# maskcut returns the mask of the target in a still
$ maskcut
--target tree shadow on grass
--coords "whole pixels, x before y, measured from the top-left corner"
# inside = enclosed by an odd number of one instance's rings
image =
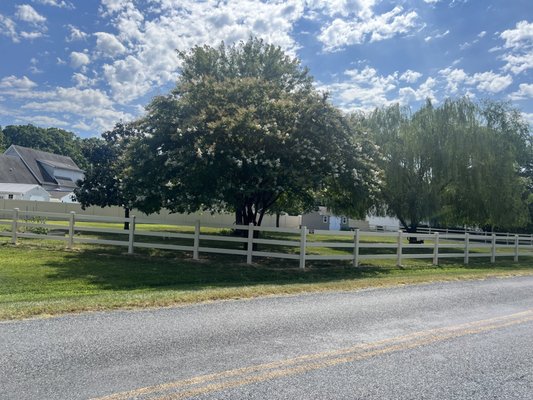
[[[43,264],[52,271],[45,277],[52,282],[74,280],[100,290],[203,290],[209,288],[233,288],[271,284],[278,285],[324,283],[373,278],[383,278],[416,272],[422,270],[441,270],[452,267],[457,273],[479,270],[533,269],[533,259],[524,259],[518,263],[513,263],[512,259],[498,259],[497,263],[491,264],[487,260],[475,259],[467,266],[461,265],[462,260],[442,259],[438,267],[431,265],[431,260],[424,262],[406,260],[406,265],[401,269],[395,266],[395,260],[385,263],[365,264],[356,268],[349,262],[334,261],[330,262],[318,261],[308,262],[305,270],[298,269],[298,261],[262,258],[255,258],[253,265],[247,265],[244,261],[244,257],[219,255],[211,255],[196,261],[191,259],[191,254],[166,251],[149,251],[145,249],[134,255],[124,254],[124,249],[102,248],[87,248],[74,251],[66,251],[59,257]]]
[[[200,290],[208,288],[223,288],[273,284],[282,285],[325,282],[376,277],[388,274],[390,269],[371,266],[356,268],[347,263],[312,263],[304,270],[298,269],[298,261],[263,259],[254,260],[254,264],[248,265],[239,258],[232,256],[212,256],[195,261],[184,255],[178,258],[157,256],[104,253],[98,249],[67,252],[62,258],[46,264],[53,272],[48,274],[46,278],[53,281],[70,280],[77,280],[102,290],[174,289],[187,290]]]

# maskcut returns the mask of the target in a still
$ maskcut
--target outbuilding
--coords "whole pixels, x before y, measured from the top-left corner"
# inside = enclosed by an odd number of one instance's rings
[[[26,200],[35,201],[50,201],[50,194],[43,188],[40,185],[34,184],[4,183],[0,183],[0,199]]]

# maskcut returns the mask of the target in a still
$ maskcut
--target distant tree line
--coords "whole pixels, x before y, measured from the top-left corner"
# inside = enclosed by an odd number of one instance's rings
[[[133,122],[119,123],[99,139],[80,139],[68,132],[53,128],[45,130],[31,126],[3,128],[4,147],[12,143],[70,155],[87,173],[76,194],[82,205],[123,206],[127,212],[133,207],[147,213],[159,212],[163,208],[176,212],[217,211],[234,212],[236,223],[260,225],[266,214],[301,213],[323,204],[339,214],[361,219],[369,212],[396,216],[407,231],[414,232],[421,223],[443,226],[466,226],[490,229],[532,229],[533,201],[533,149],[530,129],[520,112],[507,103],[488,101],[476,102],[468,98],[448,99],[438,106],[429,101],[417,111],[397,105],[379,108],[370,113],[344,114],[332,105],[327,97],[316,89],[309,71],[279,48],[256,39],[230,46],[203,46],[179,53],[182,69],[175,88],[167,94],[154,98],[147,107],[145,116]]]

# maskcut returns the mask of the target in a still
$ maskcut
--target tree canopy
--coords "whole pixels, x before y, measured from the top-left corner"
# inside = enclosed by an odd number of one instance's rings
[[[156,97],[147,108],[147,116],[136,124],[146,137],[131,152],[132,168],[128,177],[140,191],[135,206],[146,212],[155,212],[164,207],[176,212],[191,212],[202,210],[235,212],[238,223],[261,224],[262,218],[281,198],[292,206],[301,204],[303,208],[319,193],[325,194],[334,203],[350,204],[350,215],[363,215],[371,204],[371,197],[376,187],[376,175],[371,153],[362,150],[373,147],[364,137],[354,130],[341,113],[329,103],[327,97],[314,89],[310,74],[298,61],[289,57],[279,48],[254,39],[228,47],[223,44],[215,48],[207,46],[193,48],[189,52],[179,53],[182,63],[182,72],[175,88],[168,95]]]
[[[467,98],[446,100],[440,107],[434,107],[429,100],[424,107],[414,113],[397,105],[379,109],[367,116],[353,116],[354,121],[370,131],[383,156],[380,163],[384,171],[382,199],[388,213],[398,217],[404,227],[413,232],[421,221],[439,224],[509,228],[523,225],[527,220],[527,179],[523,173],[529,158],[529,129],[518,111],[511,108],[508,104],[488,101],[476,103]]]
[[[136,137],[137,133],[129,124],[117,123],[113,129],[102,134],[103,140],[98,138],[85,139],[82,151],[87,163],[84,180],[80,181],[75,191],[76,198],[83,208],[95,205],[103,207],[112,206],[124,207],[125,217],[129,217],[129,212],[136,194],[135,187],[131,185],[127,185],[125,181],[125,173],[129,167],[127,155],[131,143]],[[126,230],[129,226],[126,221],[124,226]]]

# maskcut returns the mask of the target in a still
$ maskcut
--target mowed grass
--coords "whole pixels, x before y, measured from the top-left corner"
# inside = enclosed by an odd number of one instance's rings
[[[297,294],[297,293],[357,289],[450,280],[525,275],[533,275],[533,258],[522,258],[517,264],[508,258],[491,265],[487,259],[473,259],[468,267],[457,261],[443,260],[440,267],[431,266],[431,260],[405,260],[403,268],[394,267],[394,260],[371,260],[357,269],[348,262],[308,262],[305,270],[299,270],[297,262],[288,260],[254,259],[254,265],[246,265],[242,256],[204,256],[198,261],[191,260],[189,253],[140,249],[136,255],[125,255],[126,248],[103,246],[77,245],[75,251],[64,250],[64,243],[45,240],[21,240],[18,246],[10,245],[7,237],[0,241],[0,319],[16,319],[88,311],[168,306],[218,300],[250,298],[259,296]],[[340,238],[314,238],[318,241],[335,240]],[[326,252],[320,247],[316,253]]]

